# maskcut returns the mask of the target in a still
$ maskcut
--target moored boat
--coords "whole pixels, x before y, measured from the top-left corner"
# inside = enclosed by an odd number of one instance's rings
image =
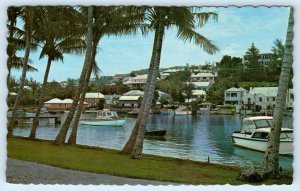
[[[126,120],[126,118],[120,118],[117,114],[116,112],[107,110],[101,110],[99,111],[92,111],[94,112],[98,113],[97,114],[96,118],[90,119],[81,119],[80,122],[83,125],[103,126],[122,126],[125,124]]]
[[[165,136],[166,135],[166,131],[168,130],[146,130],[145,132],[145,136]]]
[[[191,115],[192,114],[191,110],[190,110],[187,108],[181,106],[180,108],[179,106],[179,108],[175,110],[175,115]]]
[[[272,117],[264,116],[258,116],[252,117],[244,118],[241,130],[239,131],[235,131],[232,135],[232,141],[234,145],[254,150],[265,152],[267,148],[269,135],[271,130]],[[280,139],[279,154],[286,155],[293,155],[293,129],[287,128],[281,128]]]

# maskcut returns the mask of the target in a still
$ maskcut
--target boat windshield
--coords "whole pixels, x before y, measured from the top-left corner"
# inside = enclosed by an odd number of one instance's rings
[[[262,128],[271,127],[271,123],[270,125],[269,120],[263,119],[258,119],[260,120],[255,120],[254,122],[256,126],[256,128]]]
[[[280,138],[281,139],[288,139],[293,140],[294,139],[293,134],[293,132],[289,131],[283,131],[282,133],[281,131]]]

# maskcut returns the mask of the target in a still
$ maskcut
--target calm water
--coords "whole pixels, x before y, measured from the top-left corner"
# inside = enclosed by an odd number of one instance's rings
[[[167,129],[166,140],[153,140],[145,139],[144,146],[144,153],[150,154],[161,155],[193,160],[204,161],[209,157],[211,162],[245,166],[256,166],[261,165],[263,158],[263,153],[249,150],[233,146],[231,139],[232,132],[239,129],[243,117],[239,115],[208,115],[186,116],[176,116],[172,115],[166,116],[154,115],[150,115],[147,129]],[[124,127],[87,126],[80,126],[78,130],[78,144],[88,145],[121,150],[129,137],[136,120],[135,118],[128,118]],[[52,124],[46,120],[42,122],[37,130],[37,138],[49,140],[53,140],[56,136],[59,130],[59,126]],[[28,136],[30,131],[30,124],[24,123],[14,129],[14,134],[21,136]],[[280,165],[284,168],[290,170],[292,169],[293,158],[282,156],[280,159]],[[284,126],[292,128],[292,117],[286,117],[284,121]]]

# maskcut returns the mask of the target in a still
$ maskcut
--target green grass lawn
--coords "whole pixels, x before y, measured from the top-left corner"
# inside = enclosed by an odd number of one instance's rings
[[[7,139],[8,144],[7,145],[8,157],[26,161],[30,161],[68,169],[112,175],[125,177],[146,179],[173,182],[193,184],[227,184],[227,183],[235,185],[246,183],[235,180],[239,170],[239,167],[234,167],[216,164],[164,157],[149,155],[144,154],[142,158],[137,160],[130,159],[129,155],[120,154],[119,151],[78,145],[74,146],[65,145],[61,146],[53,145],[51,141],[32,141],[22,138],[13,137]],[[266,181],[262,184],[292,184],[292,177],[285,177],[280,179]]]

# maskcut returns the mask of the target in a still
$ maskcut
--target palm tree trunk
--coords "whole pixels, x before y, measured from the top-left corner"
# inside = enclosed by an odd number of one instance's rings
[[[36,129],[38,125],[39,121],[39,117],[43,103],[44,96],[46,89],[47,81],[52,61],[50,57],[48,55],[48,59],[46,69],[44,76],[43,83],[40,92],[39,101],[37,109],[35,116],[35,118],[33,120],[32,128],[29,137],[29,139],[34,140],[36,137]]]
[[[20,81],[20,84],[17,97],[16,98],[12,112],[12,117],[8,125],[8,136],[12,136],[13,134],[13,129],[15,125],[16,119],[16,112],[19,106],[20,100],[22,95],[25,82],[27,68],[27,64],[29,59],[30,49],[32,35],[31,32],[31,27],[29,26],[33,17],[31,8],[26,8],[28,18],[26,20],[26,40],[25,53],[23,63],[22,73]]]
[[[279,82],[278,91],[276,101],[276,105],[274,110],[273,119],[273,124],[271,129],[270,138],[268,142],[268,146],[264,158],[264,170],[266,173],[270,173],[271,176],[278,175],[279,170],[279,166],[278,162],[279,158],[279,154],[280,134],[282,125],[283,117],[283,112],[285,108],[286,101],[286,97],[290,75],[291,70],[293,61],[293,45],[292,43],[294,34],[293,33],[294,20],[293,15],[293,9],[291,6],[290,11],[286,40],[284,53],[283,60]]]
[[[61,128],[54,142],[54,144],[64,144],[70,124],[73,118],[80,96],[81,93],[83,89],[84,80],[86,76],[87,72],[90,63],[92,45],[93,35],[93,7],[89,5],[88,10],[88,21],[87,40],[87,46],[86,50],[85,59],[83,67],[79,81],[78,86],[76,90],[75,95],[73,98],[73,102],[72,104],[69,112],[64,123]]]
[[[149,90],[149,88],[151,81],[153,73],[154,65],[154,54],[152,54],[148,72],[147,80],[146,85],[144,89],[144,94],[143,98],[139,112],[137,120],[130,136],[127,142],[123,148],[121,152],[121,153],[125,154],[129,154],[133,151],[136,140],[138,134],[141,121],[146,103],[146,99],[145,98],[147,97]],[[157,39],[157,35],[155,32],[154,43],[155,43]],[[155,52],[155,46],[153,46],[153,48],[152,52]]]
[[[162,46],[164,31],[164,25],[160,22],[158,20],[158,25],[155,36],[157,36],[157,40],[154,43],[154,51],[152,56],[154,59],[154,63],[153,73],[151,77],[151,81],[149,85],[149,90],[144,98],[142,98],[146,100],[145,107],[143,111],[140,125],[138,133],[134,147],[132,154],[131,152],[131,157],[135,159],[140,158],[141,155],[143,150],[143,145],[145,130],[148,118],[149,111],[150,111],[154,94],[156,82],[158,76],[159,70],[160,61]]]
[[[94,38],[98,38],[98,39],[94,39],[93,43],[92,54],[91,62],[92,62],[89,66],[85,80],[80,98],[79,104],[77,108],[77,112],[75,116],[75,120],[73,124],[72,131],[68,140],[67,144],[73,145],[76,144],[78,126],[81,115],[82,110],[84,102],[85,95],[88,88],[90,77],[93,69],[93,65],[96,64],[95,59],[97,47],[98,43],[99,43],[99,36],[98,36]]]

